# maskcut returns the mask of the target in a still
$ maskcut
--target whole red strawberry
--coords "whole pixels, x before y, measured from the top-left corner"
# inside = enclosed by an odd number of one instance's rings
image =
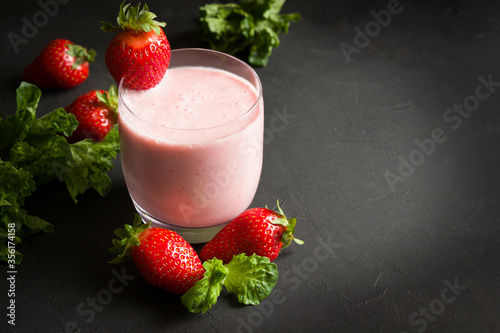
[[[94,90],[78,97],[69,105],[64,109],[69,113],[71,113],[75,116],[79,123],[78,127],[68,139],[68,142],[73,143],[88,138],[96,142],[102,141],[110,130],[116,125],[118,120],[117,111],[117,100],[118,96],[116,85],[111,85],[109,91],[99,90]]]
[[[124,81],[124,86],[130,89],[139,90],[149,89],[157,85],[163,77],[169,65],[171,52],[170,45],[162,28],[167,24],[155,21],[156,15],[150,12],[146,3],[140,11],[140,4],[134,7],[128,4],[124,6],[124,2],[122,2],[117,20],[118,25],[116,26],[106,22],[101,22],[101,29],[106,32],[121,31],[113,39],[108,46],[105,53],[105,63],[112,77],[118,85],[123,77]]]
[[[150,228],[150,224],[143,224],[137,214],[133,226],[125,224],[125,228],[116,230],[115,233],[120,239],[113,239],[113,246],[110,250],[115,254],[119,254],[111,263],[119,263],[130,253],[138,270],[145,280],[152,285],[177,294],[185,294],[195,283],[203,278],[205,270],[197,254],[191,246],[180,235],[173,231],[167,229],[157,228]]]
[[[247,210],[234,219],[215,235],[202,249],[200,253],[200,258],[204,261],[211,259],[215,257],[226,263],[230,262],[234,255],[244,253],[248,255],[256,254],[268,258],[272,261],[277,257],[283,247],[287,247],[293,240],[299,244],[304,244],[301,240],[294,238],[293,233],[295,232],[296,218],[287,219],[279,205],[278,200],[278,212],[265,208],[255,208]]]
[[[78,86],[86,80],[89,74],[89,63],[93,62],[96,54],[94,50],[89,50],[66,39],[55,39],[45,46],[41,53],[26,67],[23,73],[23,80],[33,84],[41,88],[47,88],[68,89]]]

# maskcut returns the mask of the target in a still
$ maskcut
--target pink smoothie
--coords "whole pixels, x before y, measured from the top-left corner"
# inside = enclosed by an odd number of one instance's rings
[[[249,206],[256,192],[262,168],[263,104],[259,91],[245,79],[225,71],[204,67],[180,67],[169,69],[161,83],[155,88],[140,92],[128,91],[122,95],[119,104],[119,122],[123,173],[131,196],[136,206],[157,220],[181,227],[209,227],[230,221]]]

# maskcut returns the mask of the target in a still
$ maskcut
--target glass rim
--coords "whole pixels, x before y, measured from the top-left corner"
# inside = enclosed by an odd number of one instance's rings
[[[131,109],[123,98],[123,93],[131,89],[123,87],[124,77],[120,81],[118,92],[118,99],[123,105],[132,115],[140,120],[140,121],[164,130],[181,131],[192,132],[213,130],[227,126],[242,120],[248,115],[252,113],[253,110],[257,108],[262,99],[262,84],[259,77],[254,69],[248,64],[242,60],[234,56],[222,52],[209,49],[199,48],[183,48],[179,49],[171,50],[171,54],[189,51],[219,55],[226,57],[236,62],[249,70],[252,76],[256,79],[257,87],[245,78],[240,75],[236,74],[224,69],[217,68],[213,66],[196,66],[199,67],[214,68],[226,71],[238,76],[249,82],[257,91],[257,97],[255,103],[242,114],[236,118],[227,122],[210,127],[196,128],[180,128],[164,126],[144,119],[138,115]],[[118,115],[120,112],[118,109]],[[156,88],[154,87],[150,89]]]

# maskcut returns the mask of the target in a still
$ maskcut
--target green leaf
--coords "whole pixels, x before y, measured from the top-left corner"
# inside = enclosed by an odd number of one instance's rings
[[[73,44],[68,44],[70,43],[66,44],[66,45],[68,49],[66,53],[71,56],[75,58],[75,60],[72,66],[72,70],[83,64],[86,62],[90,63],[94,62],[96,55],[96,51],[92,49],[87,50],[87,48],[83,47],[84,46]]]
[[[248,305],[257,305],[270,294],[277,282],[278,276],[277,266],[270,262],[269,258],[256,255],[248,256],[244,254],[235,255],[230,263],[223,265],[222,261],[216,258],[207,261],[202,265],[205,269],[204,277],[199,281],[181,297],[182,304],[191,312],[206,312],[215,304],[224,285],[229,292],[233,292],[237,297],[239,302]]]
[[[0,160],[0,196],[4,202],[3,206],[8,206],[18,208],[24,204],[24,199],[28,196],[35,190],[36,186],[31,174],[25,170],[16,168],[9,162]]]
[[[145,3],[142,9],[140,9],[140,3],[134,7],[129,4],[125,5],[123,1],[120,5],[119,13],[117,19],[117,25],[115,26],[107,22],[101,21],[101,30],[106,32],[123,31],[143,31],[148,32],[152,30],[160,36],[161,27],[165,27],[166,23],[153,20],[157,17],[154,13],[150,12],[148,7]]]
[[[269,258],[256,255],[248,256],[244,254],[240,254],[234,256],[231,262],[225,265],[229,272],[224,282],[227,290],[236,294],[240,303],[246,304],[257,305],[270,294],[278,280],[278,270],[275,264],[270,262]]]
[[[117,112],[118,100],[118,89],[116,85],[115,84],[111,84],[107,92],[96,91],[96,95],[99,101],[100,101],[109,107],[112,111],[116,113]]]
[[[26,198],[40,185],[55,179],[65,181],[71,197],[76,201],[76,196],[89,188],[93,188],[102,195],[106,194],[112,182],[106,172],[113,167],[113,161],[119,151],[118,128],[113,129],[99,144],[88,140],[72,144],[67,143],[66,137],[70,136],[79,124],[73,114],[68,114],[62,107],[37,118],[36,111],[42,92],[34,85],[22,82],[16,91],[17,105],[16,113],[8,117],[0,116],[0,259],[8,260],[7,238],[12,238],[17,244],[26,237],[41,231],[53,232],[53,225],[36,216],[29,215],[23,207]],[[22,255],[16,251],[16,259],[18,263]],[[10,234],[12,224],[15,228],[15,235]],[[108,99],[113,99],[116,92],[112,91]]]
[[[133,225],[125,224],[123,228],[118,229],[113,232],[119,239],[112,239],[113,246],[109,249],[111,253],[118,255],[108,263],[116,264],[121,262],[130,254],[132,247],[140,245],[139,235],[148,228],[150,227],[151,223],[144,224],[138,214],[136,214],[134,220]]]
[[[279,46],[279,33],[288,33],[290,23],[300,21],[301,17],[299,13],[287,14],[279,14],[285,0],[242,0],[239,5],[234,3],[222,4],[209,4],[200,7],[200,31],[201,39],[209,43],[210,48],[234,55],[243,51],[247,54],[249,63],[256,66],[266,66],[273,49]]]
[[[14,253],[13,254],[9,252],[9,247],[8,249],[7,242],[0,242],[0,260],[6,261],[7,262],[10,258],[12,261],[12,255],[14,256],[14,260],[15,264],[20,264],[22,260],[23,257],[21,253],[16,249]]]
[[[8,159],[6,155],[14,144],[24,140],[28,132],[29,126],[36,118],[36,111],[41,95],[41,90],[34,85],[24,82],[23,81],[16,91],[17,106],[17,110],[15,114],[4,118],[3,115],[0,119],[0,156],[3,160]]]
[[[34,85],[26,82],[22,82],[16,91],[17,109],[16,114],[10,117],[10,118],[15,120],[18,124],[25,124],[36,119],[36,112],[41,95],[41,90]]]
[[[294,237],[295,229],[297,222],[296,218],[292,218],[288,219],[282,209],[281,210],[279,199],[277,201],[277,206],[278,211],[274,212],[280,216],[270,222],[273,224],[284,226],[285,228],[282,235],[281,240],[282,244],[282,248],[286,248],[291,244],[292,240],[296,243],[300,245],[306,244],[301,240]]]
[[[279,40],[278,33],[269,27],[263,27],[265,28],[260,28],[256,38],[253,44],[250,48],[249,55],[249,62],[255,65],[260,66],[266,66],[268,62],[268,59],[271,55],[273,48],[279,47]]]
[[[53,225],[38,217],[31,215],[26,215],[25,224],[27,227],[33,230],[39,230],[43,231],[47,233],[52,233],[54,229]]]
[[[70,154],[70,146],[64,137],[57,135],[40,138],[39,142],[35,142],[33,146],[26,142],[20,142],[14,145],[10,152],[10,160],[16,167],[27,171],[33,175],[33,178],[38,185],[46,183],[58,176],[59,169],[63,168]]]
[[[78,126],[78,121],[74,115],[66,112],[64,108],[59,108],[33,121],[29,128],[29,132],[26,140],[34,142],[34,143],[39,142],[41,136],[51,136],[55,134],[62,134],[68,138]]]
[[[191,313],[203,312],[203,313],[209,310],[216,302],[222,290],[224,280],[225,280],[228,274],[228,269],[223,264],[221,260],[215,258],[202,263],[205,270],[204,277],[200,280],[180,298],[182,303]]]
[[[15,168],[10,162],[0,160],[0,255],[0,259],[6,261],[12,256],[7,245],[9,241],[16,244],[20,243],[22,238],[26,237],[27,235],[41,231],[49,231],[51,226],[40,223],[31,216],[27,215],[25,210],[22,207],[26,197],[30,195],[35,189],[35,184],[30,173],[22,169]],[[22,259],[21,253],[16,248],[15,255],[15,262],[20,263]]]
[[[101,142],[95,142],[89,139],[83,140],[70,145],[70,156],[66,163],[60,166],[60,177],[66,184],[69,193],[73,200],[77,202],[76,197],[91,187],[103,196],[107,194],[111,186],[111,180],[106,172],[114,166],[113,162],[120,150],[118,128],[114,127]]]

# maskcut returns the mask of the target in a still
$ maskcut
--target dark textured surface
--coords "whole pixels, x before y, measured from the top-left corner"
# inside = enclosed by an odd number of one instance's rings
[[[283,35],[266,68],[256,69],[263,83],[266,114],[265,159],[261,181],[253,206],[272,205],[278,197],[284,201],[283,210],[299,219],[296,235],[307,243],[303,246],[289,246],[276,260],[281,276],[271,296],[259,306],[240,307],[232,296],[225,293],[207,314],[189,314],[181,305],[178,297],[149,286],[138,275],[131,263],[114,266],[107,264],[113,229],[132,221],[134,212],[118,163],[112,172],[113,189],[104,199],[91,192],[81,196],[75,206],[60,183],[41,188],[26,204],[30,212],[55,224],[54,234],[37,234],[19,246],[25,257],[16,277],[16,327],[6,324],[6,279],[0,281],[1,332],[71,332],[75,326],[83,332],[403,332],[500,332],[500,207],[498,203],[500,150],[500,64],[500,3],[493,1],[401,1],[387,25],[377,30],[372,12],[379,13],[395,1],[311,1],[287,0],[283,12],[300,12],[304,20],[291,26],[289,35]],[[10,31],[21,36],[24,16],[29,22],[43,8],[35,1],[11,1],[0,13],[2,23],[0,100],[3,114],[15,112],[15,89],[19,84],[21,71],[52,38],[65,38],[96,49],[99,56],[86,83],[66,92],[43,91],[40,114],[68,104],[76,96],[93,89],[106,89],[112,81],[104,64],[104,51],[112,36],[100,31],[98,21],[115,19],[119,1],[72,1],[59,5],[58,11],[15,51],[7,36]],[[149,1],[148,5],[167,25],[165,31],[173,48],[204,46],[197,38],[198,7],[205,1]],[[357,28],[363,31],[368,23],[370,41],[356,40]],[[347,59],[340,45],[353,47],[360,46]],[[494,82],[486,88],[484,80]]]

